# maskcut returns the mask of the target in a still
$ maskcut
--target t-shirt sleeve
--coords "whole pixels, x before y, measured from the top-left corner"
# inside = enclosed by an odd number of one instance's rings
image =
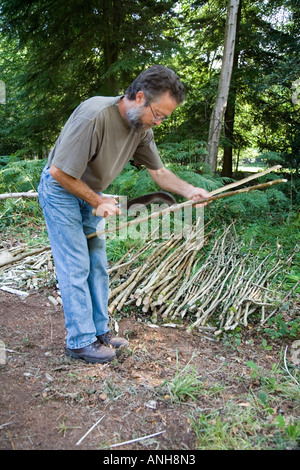
[[[94,121],[78,117],[73,120],[71,127],[69,124],[61,134],[53,150],[52,164],[69,175],[75,178],[80,179],[86,169],[89,160],[93,153],[93,148],[97,145],[95,142],[96,137],[94,131]]]
[[[154,131],[150,130],[145,138],[141,142],[137,148],[133,157],[134,161],[137,165],[143,165],[147,168],[155,170],[163,167],[163,164],[159,155],[158,150],[156,144],[154,140],[153,132]]]

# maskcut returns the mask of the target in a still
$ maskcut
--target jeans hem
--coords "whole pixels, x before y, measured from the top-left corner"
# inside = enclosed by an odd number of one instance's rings
[[[77,346],[69,346],[67,342],[67,346],[65,346],[69,349],[73,349],[72,350],[76,349],[80,349],[88,346],[92,344],[97,341],[97,339],[95,336],[94,340],[91,340],[87,341],[81,345]]]

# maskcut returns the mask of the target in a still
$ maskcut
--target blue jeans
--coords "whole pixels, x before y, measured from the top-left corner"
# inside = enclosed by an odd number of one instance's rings
[[[109,282],[105,242],[105,238],[95,237],[87,240],[86,235],[104,228],[105,222],[101,217],[95,217],[92,213],[93,208],[83,200],[78,198],[60,186],[58,182],[50,175],[47,165],[42,173],[38,189],[39,200],[45,219],[58,281],[62,299],[67,333],[67,347],[71,349],[82,348],[96,341],[96,336],[101,335],[109,331],[107,306],[108,302]]]

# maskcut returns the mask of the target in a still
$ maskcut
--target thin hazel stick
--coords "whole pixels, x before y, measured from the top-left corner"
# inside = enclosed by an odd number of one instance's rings
[[[233,188],[236,187],[240,186],[254,179],[260,178],[261,177],[267,174],[277,170],[281,168],[283,166],[279,165],[274,166],[261,172],[256,173],[245,178],[241,180],[237,181],[216,189],[210,192],[210,196],[214,196],[215,195]],[[96,215],[96,209],[94,209],[92,214]],[[109,196],[112,197],[117,198],[122,196]],[[105,195],[108,196],[110,195]]]
[[[36,192],[32,192],[28,191],[30,192],[9,193],[4,193],[0,194],[0,200],[4,199],[13,198],[34,198],[38,197],[38,193]]]
[[[286,346],[284,354],[284,363],[285,369],[290,377],[295,381],[297,385],[300,385],[298,381],[295,378],[289,371],[287,365],[286,357],[288,346]]]
[[[105,416],[104,414],[88,431],[84,434],[85,435],[81,437],[76,444],[76,446],[80,445],[82,442],[93,429],[100,423]]]
[[[122,442],[117,444],[114,444],[107,447],[111,448],[118,447],[118,446],[125,445],[133,443],[146,439],[154,437],[163,433],[167,431],[161,431],[150,435],[149,435],[134,439],[127,441]]]
[[[234,195],[261,189],[280,183],[284,183],[288,180],[284,179],[277,180],[273,181],[250,187],[249,187],[234,191],[230,191],[224,194],[214,195],[210,196],[206,198],[202,198],[197,201],[191,200],[184,202],[180,204],[173,205],[167,208],[160,211],[155,212],[145,217],[137,218],[133,220],[120,225],[118,227],[114,227],[91,233],[87,235],[87,239],[89,239],[106,233],[111,232],[118,230],[147,221],[158,217],[163,216],[172,212],[177,212],[184,208],[199,204],[207,203],[215,200],[227,197],[234,196]]]
[[[261,172],[256,173],[236,182],[231,183],[222,187],[217,189],[210,192],[210,195],[215,195],[221,192],[223,192],[238,186],[240,186],[243,184],[259,177],[261,177],[282,167],[281,165],[276,165],[274,166]]]

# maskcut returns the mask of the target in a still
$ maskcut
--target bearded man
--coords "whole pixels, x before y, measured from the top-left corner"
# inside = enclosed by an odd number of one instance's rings
[[[87,239],[87,235],[103,228],[106,216],[121,214],[116,199],[103,196],[103,192],[118,175],[133,156],[135,164],[145,166],[153,180],[163,189],[196,201],[209,194],[203,189],[195,187],[181,179],[163,165],[154,140],[153,127],[162,123],[184,100],[185,94],[183,85],[174,71],[161,65],[155,65],[140,74],[128,88],[123,96],[111,97],[95,96],[81,103],[69,117],[49,155],[48,162],[42,173],[38,190],[40,203],[45,219],[55,265],[57,278],[62,298],[67,335],[66,340],[66,354],[76,359],[81,359],[91,363],[105,363],[115,358],[116,354],[115,349],[128,345],[127,340],[112,335],[109,328],[108,301],[109,283],[105,239],[97,237]],[[96,217],[92,214],[96,209]]]

